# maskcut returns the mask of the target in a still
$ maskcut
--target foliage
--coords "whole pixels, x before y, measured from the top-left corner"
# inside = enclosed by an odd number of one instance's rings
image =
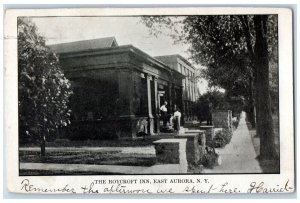
[[[170,30],[170,35],[176,42],[180,41],[191,45],[189,51],[192,60],[201,65],[207,67],[198,74],[208,80],[211,86],[220,86],[228,91],[232,89],[236,91],[239,90],[239,94],[244,94],[245,90],[250,85],[249,78],[253,73],[253,66],[255,37],[255,33],[253,15],[206,15],[192,16],[145,16],[140,19],[149,29],[151,34],[157,35],[162,34],[162,30]],[[268,15],[267,23],[268,29],[267,35],[268,47],[268,54],[270,62],[278,63],[278,20],[276,15]]]
[[[240,116],[240,115],[242,111],[246,111],[247,105],[244,98],[242,97],[233,97],[229,95],[226,96],[226,100],[228,103],[228,110],[231,110],[232,112],[232,117],[237,117],[239,120]]]
[[[211,169],[218,164],[219,155],[216,153],[214,148],[212,147],[206,147],[206,153],[204,154],[202,162],[203,166],[207,168],[211,168]]]
[[[234,117],[237,119],[232,121],[232,125],[234,129],[238,129],[237,128],[239,124],[239,117]]]
[[[45,44],[45,39],[38,34],[36,26],[28,18],[18,18],[18,72],[19,110],[20,140],[23,141],[28,140],[38,142],[42,142],[46,139],[44,138],[53,136],[58,128],[62,126],[66,126],[69,122],[70,111],[67,106],[69,97],[72,93],[70,83],[66,78],[60,68],[58,57],[50,51],[50,50]]]
[[[197,116],[200,121],[203,121],[208,119],[210,115],[209,103],[211,102],[212,104],[212,110],[232,110],[234,116],[240,114],[244,107],[244,103],[242,98],[236,97],[230,97],[225,93],[219,92],[221,91],[213,90],[215,91],[210,91],[205,93],[200,96],[196,102],[193,107],[193,111]]]
[[[225,145],[230,143],[232,136],[232,131],[228,129],[223,129],[220,131],[216,132],[215,136],[212,141],[211,145],[214,147],[218,148],[220,147],[224,147]]]
[[[212,92],[208,92],[200,96],[196,102],[193,106],[193,111],[197,116],[200,121],[207,120],[210,115],[209,103],[211,102],[212,104],[213,109],[222,109],[226,107],[227,106],[226,102],[224,98],[224,94],[218,91],[210,91]]]
[[[267,159],[276,159],[274,135],[272,124],[269,81],[269,69],[270,63],[278,64],[278,15],[202,15],[200,16],[184,16],[182,22],[183,26],[181,34],[178,38],[191,45],[190,50],[191,58],[197,63],[207,67],[202,75],[207,78],[211,85],[217,85],[227,90],[228,94],[234,96],[240,96],[244,97],[252,118],[254,118],[254,103],[256,108],[257,134],[261,136],[261,146],[260,151],[262,156]],[[153,23],[151,29],[155,29],[155,23],[161,24],[162,20],[158,21],[152,18]],[[149,20],[149,17],[144,17],[143,21]],[[169,15],[164,18],[172,18]]]

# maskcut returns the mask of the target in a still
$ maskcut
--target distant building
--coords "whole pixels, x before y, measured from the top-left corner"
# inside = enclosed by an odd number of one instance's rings
[[[157,59],[150,56],[132,45],[118,46],[115,37],[105,38],[97,39],[51,45],[52,50],[59,55],[61,65],[67,78],[71,81],[74,93],[71,99],[70,104],[72,112],[72,123],[68,130],[67,134],[74,136],[78,136],[78,139],[108,137],[124,138],[129,137],[133,138],[140,134],[155,134],[160,132],[160,125],[159,108],[164,101],[168,101],[170,105],[169,112],[170,114],[174,104],[183,109],[183,80],[186,76]],[[195,96],[191,94],[189,98]]]
[[[183,57],[180,55],[167,55],[163,56],[156,56],[155,58],[161,61],[173,69],[182,74],[186,77],[185,78],[182,85],[183,87],[183,95],[184,105],[183,112],[185,116],[185,120],[190,120],[194,119],[194,116],[192,110],[192,106],[198,97],[198,90],[196,81],[195,76],[195,67],[188,61]]]

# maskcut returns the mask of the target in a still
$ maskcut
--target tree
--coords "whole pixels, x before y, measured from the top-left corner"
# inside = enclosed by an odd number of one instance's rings
[[[233,116],[240,118],[239,117],[239,116],[244,107],[243,99],[240,97],[234,97],[230,96],[226,93],[227,92],[223,93],[217,90],[211,90],[199,96],[199,97],[193,106],[193,111],[197,116],[200,122],[207,120],[209,117],[210,112],[209,111],[209,103],[212,103],[212,109],[215,110],[226,110],[231,109],[232,111]]]
[[[260,159],[272,159],[277,158],[275,147],[275,138],[273,130],[273,124],[271,108],[270,92],[269,77],[269,63],[268,54],[267,31],[267,22],[268,16],[257,15],[253,17],[255,29],[256,36],[255,40],[254,53],[254,60],[255,58],[254,67],[255,73],[256,95],[256,109],[258,109],[257,121],[258,125],[257,132],[260,136]]]
[[[225,94],[220,92],[216,90],[212,90],[214,91],[209,91],[199,96],[198,100],[197,100],[193,106],[193,111],[197,116],[200,122],[208,120],[210,115],[209,107],[209,103],[213,104],[212,105],[213,110],[221,110],[225,109],[228,105],[227,100],[226,102]]]
[[[234,16],[190,16],[183,21],[184,25],[184,30],[186,34],[186,39],[191,45],[192,59],[198,63],[200,63],[208,67],[203,74],[208,81],[213,85],[219,86],[227,90],[228,94],[234,96],[243,96],[247,104],[247,111],[250,119],[249,119],[253,127],[255,126],[253,90],[253,71],[251,67],[251,61],[247,55],[247,45],[245,36],[243,32],[243,28],[238,17]]]
[[[210,83],[224,88],[231,94],[244,96],[251,107],[255,105],[257,114],[256,119],[256,130],[261,139],[260,158],[265,159],[276,159],[277,155],[275,149],[274,134],[273,130],[270,104],[269,75],[269,62],[277,58],[276,52],[277,48],[277,17],[274,15],[265,16],[257,15],[204,15],[200,16],[192,16],[180,17],[182,20],[174,19],[177,24],[181,21],[182,25],[181,30],[176,32],[180,35],[177,40],[181,40],[191,45],[189,50],[191,57],[195,62],[207,67],[204,74]],[[156,24],[162,24],[169,21],[161,19],[167,18],[172,19],[173,17],[156,16],[151,18],[143,17],[141,22],[146,22],[145,25],[151,28],[152,32],[156,29]],[[168,23],[164,28],[170,28],[171,23]],[[176,29],[173,25],[170,29]]]
[[[45,157],[45,145],[46,141],[50,136],[54,136],[60,126],[66,126],[69,122],[70,111],[67,105],[68,103],[69,97],[72,93],[70,83],[66,78],[60,68],[58,58],[45,44],[45,39],[38,34],[36,26],[27,18],[18,18],[18,85],[19,123],[19,136],[20,140],[28,140],[39,143],[41,147],[41,156]]]
[[[210,86],[215,86],[220,87],[226,90],[228,94],[234,97],[239,96],[243,96],[245,99],[247,108],[246,110],[250,118],[250,121],[253,127],[255,127],[254,105],[253,94],[253,72],[250,67],[251,61],[247,58],[247,54],[245,49],[246,43],[242,37],[243,35],[243,30],[241,25],[236,22],[240,20],[234,16],[203,16],[171,17],[174,22],[170,24],[170,20],[166,20],[162,15],[154,18],[143,17],[142,20],[146,25],[151,28],[151,33],[155,33],[156,29],[162,30],[165,28],[172,29],[173,36],[177,36],[176,41],[183,41],[190,44],[191,46],[189,50],[192,60],[208,68],[202,69],[199,76],[208,80]],[[178,26],[181,30],[175,30]],[[165,27],[162,26],[163,23]]]

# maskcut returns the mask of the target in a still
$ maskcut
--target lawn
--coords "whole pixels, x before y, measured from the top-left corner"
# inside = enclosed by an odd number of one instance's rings
[[[52,142],[48,142],[46,143],[46,147],[135,147],[152,146],[154,141],[161,139],[172,138],[174,137],[174,133],[166,134],[165,132],[164,134],[152,136],[147,136],[144,138],[140,137],[136,139],[131,139],[111,140],[64,140],[66,139],[61,140],[57,140]],[[28,143],[24,144],[20,144],[20,147],[38,147],[40,146],[35,143]]]
[[[131,153],[123,153],[119,150],[115,150],[99,152],[87,151],[52,151],[46,152],[46,156],[43,158],[40,157],[40,151],[23,151],[23,150],[19,152],[20,162],[41,163],[52,163],[61,164],[59,163],[68,164],[82,164],[105,165],[119,165],[142,166],[150,166],[155,164],[156,160],[155,154]]]

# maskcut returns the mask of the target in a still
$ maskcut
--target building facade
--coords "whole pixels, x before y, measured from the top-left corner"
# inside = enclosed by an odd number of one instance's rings
[[[195,67],[188,61],[183,57],[180,55],[167,55],[163,56],[156,56],[155,58],[161,61],[167,65],[174,70],[184,75],[185,77],[183,81],[182,80],[183,92],[183,102],[184,100],[183,111],[185,119],[186,120],[193,120],[194,116],[192,111],[192,107],[194,103],[198,97],[197,82],[196,84],[195,73]]]
[[[71,125],[66,133],[81,139],[90,138],[136,138],[140,133],[153,135],[160,132],[160,117],[159,107],[163,101],[167,101],[172,106],[176,105],[183,109],[183,81],[185,76],[179,72],[171,68],[162,62],[152,57],[131,45],[119,46],[114,38],[99,39],[51,45],[52,50],[59,55],[61,66],[66,76],[71,82],[74,93],[69,104],[72,111]]]

